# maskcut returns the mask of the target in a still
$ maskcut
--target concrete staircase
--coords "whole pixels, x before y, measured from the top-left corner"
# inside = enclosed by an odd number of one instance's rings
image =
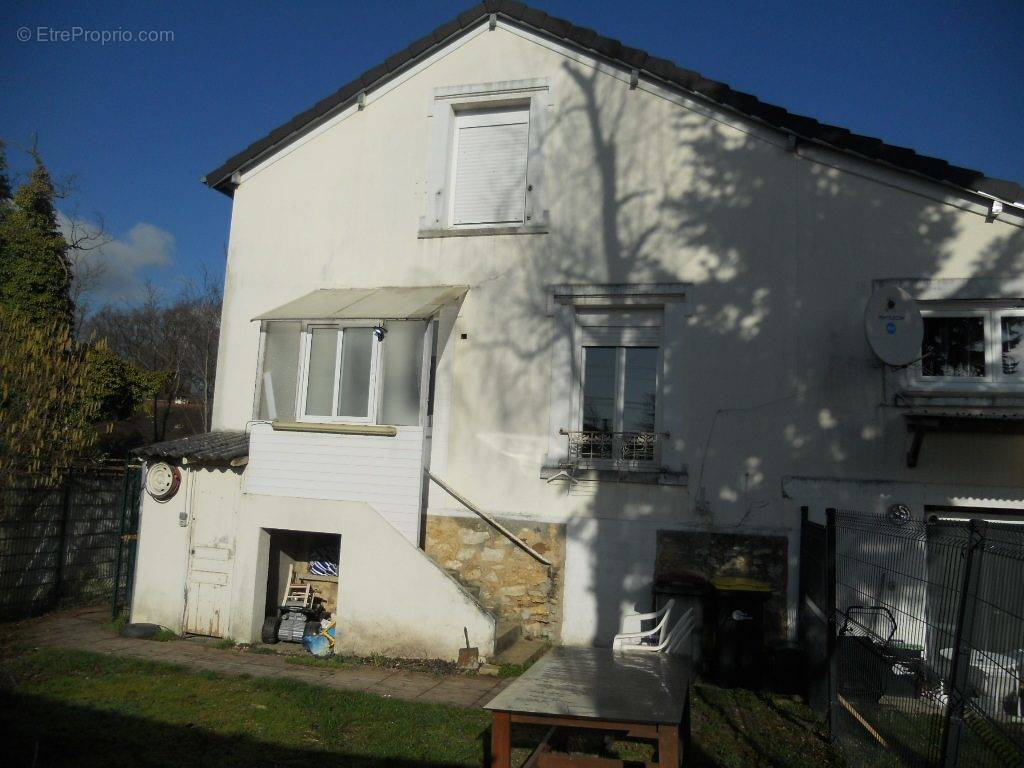
[[[495,631],[495,654],[488,662],[495,665],[528,665],[545,653],[549,646],[543,641],[527,639],[522,637],[522,628],[520,624],[499,620]]]

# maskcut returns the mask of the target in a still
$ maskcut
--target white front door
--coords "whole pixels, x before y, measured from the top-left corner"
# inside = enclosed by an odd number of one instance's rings
[[[187,633],[218,637],[223,637],[228,630],[232,573],[234,557],[235,520],[233,498],[219,498],[217,493],[204,493],[203,472],[195,472],[190,480],[198,485],[193,495],[189,561],[186,585],[185,616],[184,628]]]

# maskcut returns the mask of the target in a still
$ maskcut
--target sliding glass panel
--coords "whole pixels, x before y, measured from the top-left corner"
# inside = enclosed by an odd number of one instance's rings
[[[296,384],[298,376],[298,369],[300,346],[300,324],[296,322],[271,322],[266,324],[264,339],[263,365],[259,385],[260,396],[257,414],[257,419],[291,421],[295,419]]]
[[[305,412],[306,416],[316,416],[331,417],[336,367],[337,341],[338,332],[336,328],[313,328],[310,334],[310,346],[308,367]]]
[[[380,423],[391,425],[419,425],[420,387],[422,368],[424,335],[428,324],[422,321],[392,321],[387,324],[388,331],[381,344],[384,370]]]
[[[1024,345],[1024,316],[1003,316],[1001,322],[1002,370],[1005,375],[1020,376],[1024,373]]]
[[[966,378],[980,378],[986,375],[985,357],[984,318],[980,316],[931,316],[924,318],[924,333],[922,347],[922,374],[926,377]]]
[[[625,350],[625,375],[623,425],[623,432],[655,432],[655,414],[657,378],[658,348],[628,347]]]
[[[616,369],[617,347],[584,347],[584,383],[582,425],[583,431],[613,432],[614,428],[615,396],[616,390]]]
[[[368,414],[369,390],[373,337],[373,330],[369,328],[347,328],[343,330],[341,372],[338,412],[339,417],[349,417],[366,418]]]

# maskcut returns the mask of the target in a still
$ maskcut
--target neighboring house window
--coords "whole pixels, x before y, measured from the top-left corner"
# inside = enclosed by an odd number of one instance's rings
[[[266,322],[263,333],[261,374],[259,378],[256,415],[259,420],[356,423],[376,423],[400,426],[421,425],[421,413],[426,411],[426,384],[424,374],[424,337],[433,332],[433,323],[417,320],[403,321],[393,320],[380,323]],[[382,335],[374,327],[386,329]]]
[[[920,385],[947,388],[975,389],[986,385],[1017,386],[1024,384],[1024,343],[1024,309],[973,304],[969,307],[944,306],[921,302],[924,329],[920,360],[915,369],[915,382]]]
[[[545,77],[527,80],[471,84],[436,88],[430,105],[427,142],[427,170],[425,212],[420,222],[419,237],[434,237],[497,234],[541,234],[547,231],[548,220],[544,194],[544,139],[548,120],[547,114],[553,103],[550,85]]]
[[[578,414],[574,428],[569,431],[569,454],[584,466],[634,468],[652,465],[658,460],[661,351],[661,311],[577,312],[577,358],[579,363]]]

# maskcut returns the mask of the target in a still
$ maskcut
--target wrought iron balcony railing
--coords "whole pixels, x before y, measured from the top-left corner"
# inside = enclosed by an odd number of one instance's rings
[[[629,431],[631,432],[575,431],[560,430],[568,439],[568,458],[571,463],[587,466],[633,467],[639,465],[653,465],[659,457],[660,440],[666,435],[662,433]]]

